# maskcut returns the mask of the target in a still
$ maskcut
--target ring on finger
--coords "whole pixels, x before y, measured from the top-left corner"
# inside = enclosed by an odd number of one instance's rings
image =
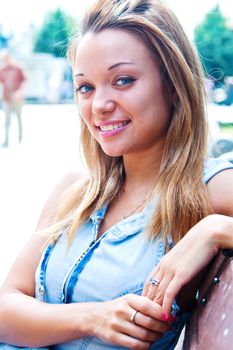
[[[149,281],[152,286],[158,286],[160,284],[160,280],[156,278],[155,279],[152,275],[152,277],[150,277]]]
[[[133,323],[135,323],[135,319],[136,315],[138,312],[137,310],[134,310],[130,318],[130,321]]]

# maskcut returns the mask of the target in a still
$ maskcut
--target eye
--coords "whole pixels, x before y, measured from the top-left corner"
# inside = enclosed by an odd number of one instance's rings
[[[85,94],[93,90],[93,87],[91,85],[85,84],[83,84],[81,85],[76,88],[76,92],[81,94]]]
[[[126,86],[132,84],[135,80],[136,82],[136,79],[131,77],[122,77],[118,78],[115,82],[114,85],[119,86]]]

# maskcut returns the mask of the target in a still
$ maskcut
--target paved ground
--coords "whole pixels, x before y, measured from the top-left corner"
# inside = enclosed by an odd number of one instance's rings
[[[11,137],[11,143],[9,148],[0,148],[0,285],[5,276],[16,255],[32,233],[44,202],[55,185],[67,172],[78,169],[82,167],[79,155],[79,119],[76,106],[72,105],[25,105],[23,112],[23,120],[24,132],[22,144],[17,145],[17,126],[15,118],[12,122]],[[0,110],[0,145],[2,141],[3,114]]]

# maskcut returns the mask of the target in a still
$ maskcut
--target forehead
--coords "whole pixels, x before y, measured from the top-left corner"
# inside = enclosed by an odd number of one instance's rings
[[[81,68],[91,64],[96,64],[100,63],[109,66],[119,61],[130,61],[141,62],[150,61],[151,64],[155,64],[155,58],[144,42],[135,34],[119,29],[107,29],[97,33],[89,32],[84,35],[77,48],[74,68]]]

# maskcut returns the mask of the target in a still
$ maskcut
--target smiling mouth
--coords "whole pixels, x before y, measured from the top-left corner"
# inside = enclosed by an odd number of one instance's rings
[[[129,123],[129,121],[124,121],[126,122],[122,122],[111,124],[99,126],[99,129],[104,132],[116,130],[121,128]]]

